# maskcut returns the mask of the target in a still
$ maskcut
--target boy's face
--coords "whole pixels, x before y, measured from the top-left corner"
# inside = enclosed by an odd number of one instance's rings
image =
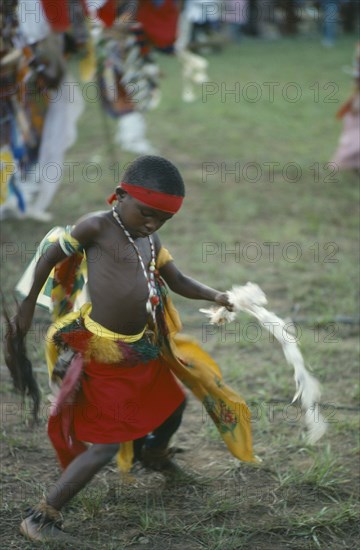
[[[118,204],[116,205],[116,209],[125,227],[133,238],[144,238],[160,229],[161,226],[167,221],[173,217],[173,214],[152,208],[132,197],[123,190],[117,192]]]

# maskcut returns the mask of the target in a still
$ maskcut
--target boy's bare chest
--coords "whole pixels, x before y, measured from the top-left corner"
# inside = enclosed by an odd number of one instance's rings
[[[136,283],[141,286],[146,285],[146,275],[152,258],[152,254],[149,239],[145,238],[135,240],[135,246],[120,234],[113,238],[109,238],[96,243],[88,248],[87,253],[87,259],[89,278],[89,283],[91,284],[90,279],[94,279],[99,283],[101,279],[106,281],[114,287],[120,286],[126,288],[132,286]]]

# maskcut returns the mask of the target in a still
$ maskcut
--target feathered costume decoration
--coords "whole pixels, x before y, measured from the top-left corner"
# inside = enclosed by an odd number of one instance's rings
[[[292,335],[288,329],[284,321],[264,307],[267,303],[266,296],[258,285],[249,282],[244,286],[235,286],[227,293],[230,302],[233,306],[235,311],[229,311],[224,307],[199,310],[208,316],[210,324],[222,324],[226,322],[232,322],[235,318],[237,312],[244,311],[255,317],[268,331],[272,330],[272,333],[281,345],[288,364],[293,365],[296,390],[292,403],[299,399],[302,407],[305,412],[305,423],[308,430],[307,438],[309,443],[313,444],[322,437],[326,430],[326,424],[319,410],[319,402],[321,394],[319,382],[306,369],[302,355]]]
[[[34,377],[31,362],[27,356],[25,342],[25,338],[22,334],[19,328],[12,323],[4,301],[3,312],[5,319],[6,326],[5,341],[6,342],[4,354],[5,362],[10,372],[14,388],[20,392],[22,399],[27,395],[31,398],[33,403],[32,414],[34,422],[38,422],[38,415],[40,403],[40,390],[37,382]]]

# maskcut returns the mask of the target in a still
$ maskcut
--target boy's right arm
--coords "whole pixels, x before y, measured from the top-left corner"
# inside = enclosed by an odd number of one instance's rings
[[[27,297],[23,300],[13,321],[16,328],[24,337],[30,328],[38,296],[52,270],[55,265],[63,260],[67,257],[60,246],[61,245],[57,242],[52,244],[40,258],[36,265],[34,276],[34,281]]]
[[[62,249],[58,241],[50,246],[40,258],[36,265],[33,284],[27,297],[23,300],[13,321],[16,328],[24,337],[30,328],[38,296],[46,281],[55,265],[68,257]],[[84,247],[94,240],[100,228],[100,219],[96,216],[89,216],[84,219],[75,225],[71,233],[80,243]]]

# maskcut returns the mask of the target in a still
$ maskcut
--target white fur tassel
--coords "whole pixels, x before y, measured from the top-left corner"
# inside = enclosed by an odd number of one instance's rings
[[[294,335],[289,332],[284,321],[263,307],[267,302],[266,296],[258,285],[249,282],[244,286],[235,286],[228,292],[229,300],[236,312],[244,311],[254,316],[278,340],[282,347],[285,356],[288,363],[293,365],[296,390],[292,403],[300,399],[302,407],[305,412],[305,421],[308,431],[308,442],[312,444],[322,437],[326,430],[326,424],[319,410],[319,402],[321,394],[319,382],[306,369],[302,355],[295,341]],[[235,313],[229,311],[224,307],[199,310],[209,316],[209,323],[218,324],[234,321]]]

